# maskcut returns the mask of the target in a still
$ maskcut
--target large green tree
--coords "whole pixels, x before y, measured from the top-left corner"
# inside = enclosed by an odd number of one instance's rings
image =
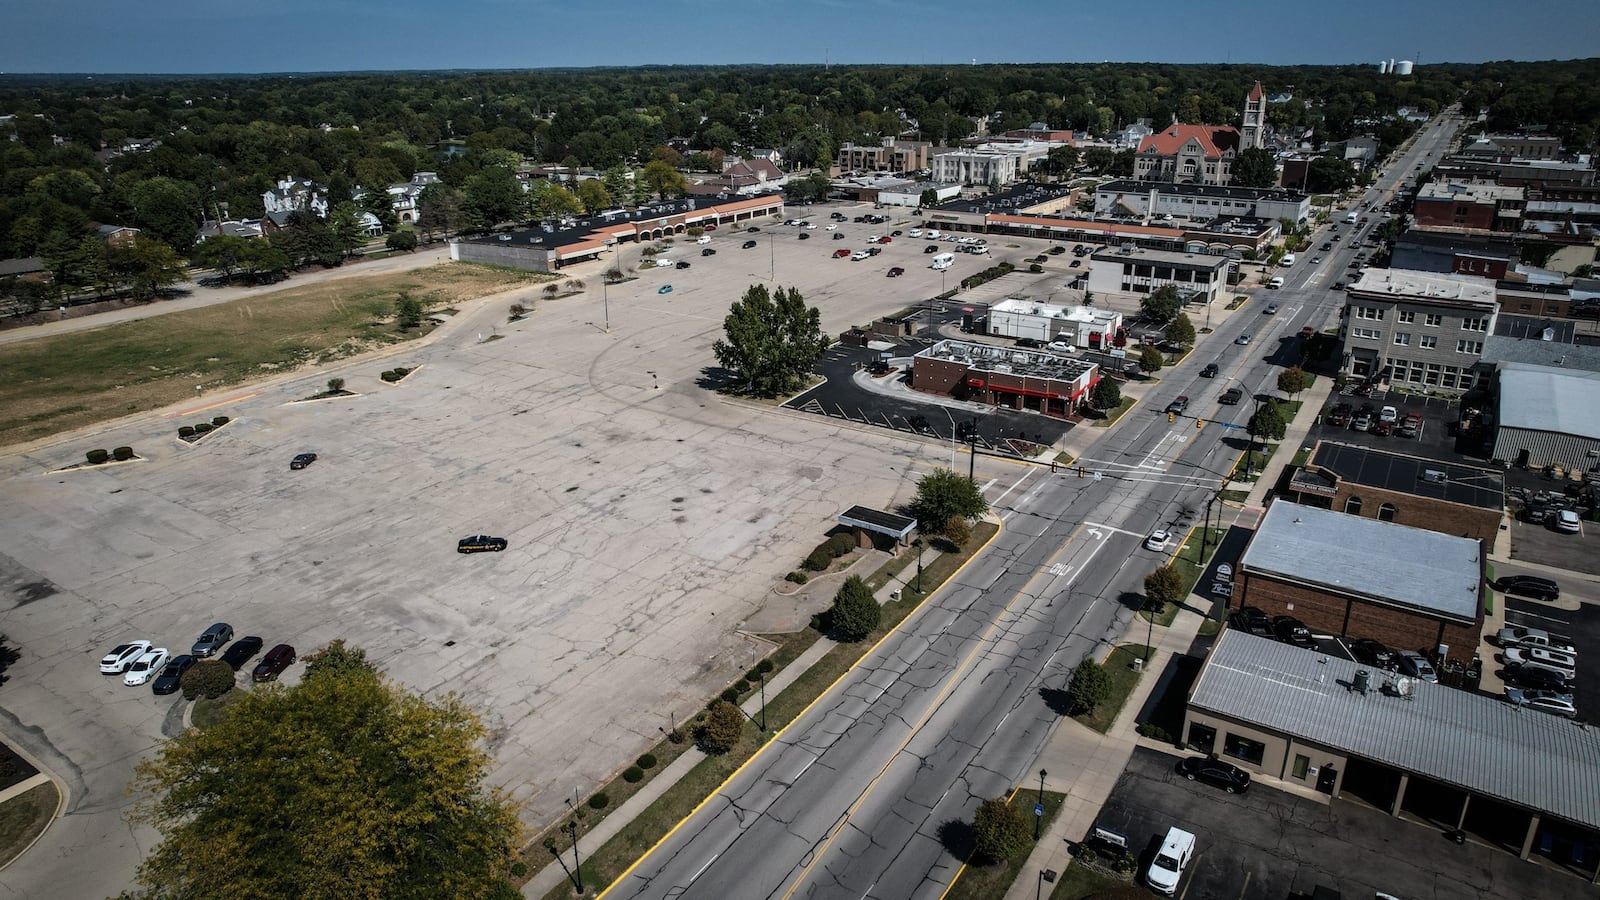
[[[152,299],[163,289],[183,281],[187,275],[181,260],[177,253],[159,240],[139,236],[130,242],[106,247],[104,256],[106,268],[114,284],[128,290],[135,299]]]
[[[829,342],[821,330],[820,311],[815,307],[806,307],[798,289],[779,287],[769,293],[765,285],[757,284],[748,288],[742,299],[734,303],[724,323],[725,337],[716,341],[713,348],[717,360],[734,374],[748,392],[758,396],[771,397],[796,388],[817,363]]]
[[[1342,159],[1332,156],[1319,156],[1309,162],[1306,180],[1306,190],[1315,193],[1336,192],[1346,190],[1354,183],[1355,173],[1349,163]]]
[[[851,575],[841,586],[836,595],[828,618],[835,638],[847,642],[859,641],[868,636],[878,626],[881,616],[881,607],[873,596],[873,592],[859,576]]]
[[[192,185],[172,178],[158,176],[140,181],[129,190],[128,198],[133,210],[135,224],[179,253],[186,253],[194,244],[201,216],[201,199],[199,191]]]
[[[1172,344],[1183,346],[1190,346],[1195,342],[1196,332],[1192,322],[1185,313],[1180,312],[1169,322],[1165,335],[1166,340]]]
[[[1265,188],[1275,186],[1278,180],[1276,161],[1271,153],[1264,149],[1251,147],[1240,151],[1232,167],[1233,183],[1238,186],[1254,188]]]
[[[1181,311],[1182,301],[1177,287],[1169,284],[1161,287],[1143,296],[1140,300],[1141,313],[1153,321],[1163,323],[1169,322]]]
[[[650,191],[662,199],[670,197],[682,197],[687,191],[687,182],[684,176],[663,160],[652,160],[644,165],[641,175],[644,183]]]
[[[949,469],[936,469],[919,480],[916,494],[909,506],[910,514],[918,520],[920,529],[926,534],[938,534],[954,515],[972,519],[982,515],[989,507],[978,486],[971,480]]]
[[[975,812],[973,830],[976,854],[983,860],[997,862],[1021,858],[1028,852],[1032,845],[1029,827],[1026,817],[1003,797],[984,800]]]
[[[1277,401],[1272,398],[1260,404],[1247,423],[1247,432],[1253,437],[1260,437],[1280,441],[1286,433],[1287,422]]]
[[[520,835],[517,818],[507,799],[484,783],[491,759],[482,744],[489,735],[477,716],[453,694],[431,701],[410,693],[341,651],[307,672],[300,685],[266,684],[239,695],[219,726],[184,730],[137,767],[134,788],[141,796],[134,818],[161,831],[162,839],[139,868],[138,879],[153,897],[417,898],[505,896],[505,876]]]

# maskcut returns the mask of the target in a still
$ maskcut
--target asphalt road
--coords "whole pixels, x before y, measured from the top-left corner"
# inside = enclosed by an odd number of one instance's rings
[[[1293,269],[1285,289],[1269,293],[1282,307],[1276,316],[1230,316],[1191,359],[1166,374],[1144,408],[1100,440],[1083,461],[1098,477],[1088,480],[1030,470],[984,487],[1006,527],[993,544],[624,877],[609,894],[618,897],[941,897],[961,863],[946,845],[982,799],[1004,794],[1023,779],[1060,718],[1050,704],[1079,660],[1117,638],[1131,622],[1143,576],[1161,561],[1140,547],[1144,534],[1157,527],[1186,527],[1197,520],[1206,498],[1232,464],[1242,433],[1213,426],[1197,430],[1189,416],[1170,424],[1158,411],[1175,396],[1237,384],[1253,395],[1275,388],[1277,339],[1332,321],[1344,296],[1321,285],[1338,271],[1339,254],[1329,254],[1321,266]],[[1236,425],[1248,418],[1249,406],[1215,407],[1209,396],[1192,404],[1189,415]],[[1419,153],[1443,140],[1431,134],[1390,169],[1389,186],[1410,173]],[[1198,370],[1213,357],[1224,370],[1217,380],[1198,379]],[[1251,346],[1232,343],[1244,332],[1254,333]]]

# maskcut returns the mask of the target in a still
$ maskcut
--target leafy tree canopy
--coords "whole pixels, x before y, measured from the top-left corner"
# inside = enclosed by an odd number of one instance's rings
[[[982,515],[988,508],[988,504],[977,485],[966,477],[948,469],[936,469],[919,480],[917,492],[910,506],[910,513],[918,520],[920,529],[927,534],[937,534],[954,515],[972,519]]]
[[[713,350],[719,363],[731,370],[750,393],[765,397],[777,396],[796,387],[812,369],[829,343],[821,331],[820,311],[815,307],[807,308],[798,289],[777,287],[770,295],[765,285],[755,284],[748,289],[741,300],[734,303],[724,323],[725,337],[715,342]]]

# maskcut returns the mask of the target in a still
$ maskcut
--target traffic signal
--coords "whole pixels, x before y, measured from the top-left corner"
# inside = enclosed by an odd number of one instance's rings
[[[1202,429],[1205,423],[1203,419],[1196,418],[1195,425],[1196,430]]]
[[[1176,415],[1173,411],[1168,411],[1167,414],[1169,424],[1175,422]]]
[[[1083,478],[1085,474],[1084,466],[1077,466],[1077,477]]]

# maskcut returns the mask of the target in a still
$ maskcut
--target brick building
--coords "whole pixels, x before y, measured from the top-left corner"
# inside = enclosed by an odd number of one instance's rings
[[[1517,232],[1521,230],[1522,214],[1526,202],[1524,188],[1477,182],[1446,181],[1429,183],[1422,188],[1414,201],[1412,215],[1418,228],[1442,228],[1489,232]]]
[[[1279,500],[1270,506],[1236,567],[1234,604],[1254,606],[1271,615],[1290,615],[1303,621],[1314,633],[1377,640],[1391,647],[1438,652],[1448,658],[1469,661],[1481,644],[1485,555],[1481,541]]]
[[[1049,351],[1031,351],[944,339],[913,356],[910,384],[916,390],[1015,409],[1026,409],[1061,418],[1073,413],[1101,377],[1098,365]]]
[[[1503,472],[1431,460],[1395,452],[1319,440],[1306,464],[1291,477],[1289,495],[1296,503],[1492,543],[1498,531],[1505,509]],[[1425,427],[1443,427],[1439,422],[1425,423]]]

